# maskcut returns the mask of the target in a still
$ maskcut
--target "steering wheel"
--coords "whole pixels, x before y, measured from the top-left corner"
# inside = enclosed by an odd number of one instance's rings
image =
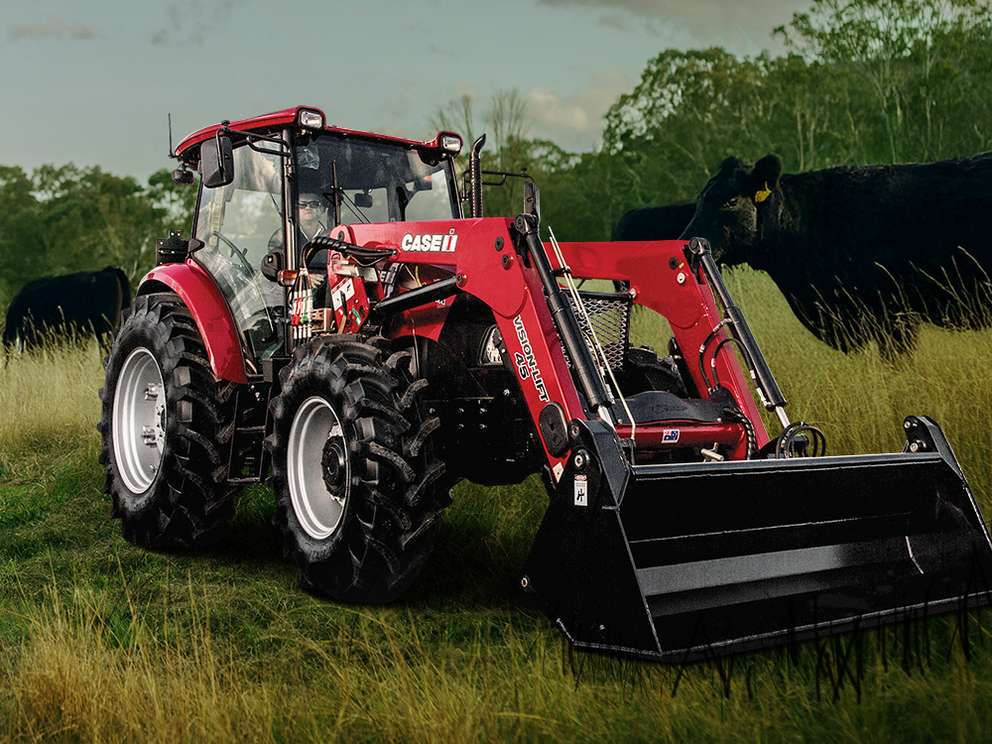
[[[218,231],[214,231],[210,233],[210,237],[215,237],[225,244],[229,248],[231,257],[239,259],[242,267],[249,276],[254,274],[255,270],[247,258],[246,251],[239,248],[229,239]]]

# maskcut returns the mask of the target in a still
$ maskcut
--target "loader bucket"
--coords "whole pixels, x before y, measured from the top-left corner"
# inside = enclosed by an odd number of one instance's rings
[[[550,617],[576,646],[675,661],[693,660],[782,644],[988,604],[992,587],[992,542],[948,442],[936,424],[921,416],[906,419],[907,436],[916,451],[890,454],[690,464],[632,466],[626,461],[613,434],[596,422],[583,422],[582,441],[564,472],[537,535],[525,572],[525,585],[540,597]]]

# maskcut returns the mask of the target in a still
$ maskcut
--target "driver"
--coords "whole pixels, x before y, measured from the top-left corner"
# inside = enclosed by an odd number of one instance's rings
[[[319,234],[326,233],[327,229],[327,219],[328,207],[326,199],[322,195],[311,192],[300,193],[298,204],[298,223],[299,245],[304,245]]]
[[[313,191],[300,192],[297,204],[298,210],[297,231],[297,245],[300,249],[316,236],[326,234],[328,229],[328,201],[323,195]],[[326,268],[327,260],[327,252],[325,248],[312,257],[307,268],[312,271],[322,271]],[[283,243],[281,230],[277,230],[271,237],[268,244],[269,250],[276,250],[281,248]]]

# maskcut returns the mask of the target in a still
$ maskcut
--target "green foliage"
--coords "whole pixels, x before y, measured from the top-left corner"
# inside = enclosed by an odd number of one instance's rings
[[[785,54],[739,58],[722,49],[664,50],[648,62],[637,85],[614,103],[605,117],[602,147],[595,152],[543,160],[533,141],[510,142],[511,151],[491,155],[506,169],[526,168],[542,187],[545,219],[562,238],[592,240],[609,238],[610,228],[626,209],[694,198],[718,162],[731,154],[752,160],[772,151],[782,156],[788,170],[802,171],[842,164],[892,163],[968,156],[992,148],[992,68],[987,61],[987,50],[992,47],[992,9],[977,0],[816,0],[811,9],[775,31],[787,46]],[[517,194],[503,195],[487,195],[487,214],[513,214],[520,209]]]
[[[934,159],[988,149],[991,141],[988,128],[992,74],[981,53],[992,40],[992,9],[976,0],[817,0],[809,12],[797,14],[789,27],[778,28],[776,33],[805,60],[822,62],[842,78],[851,94],[851,112],[858,114],[861,151],[852,159],[891,162]]]
[[[32,184],[26,173],[19,167],[0,166],[0,217],[0,297],[9,296],[16,287],[12,286],[16,281],[21,265],[29,262],[34,229],[37,222],[38,203],[32,191]]]
[[[69,164],[64,166],[45,165],[28,174],[18,167],[0,167],[0,274],[0,298],[9,297],[25,282],[39,276],[102,268],[107,265],[120,266],[134,281],[153,265],[155,240],[166,236],[170,229],[189,229],[195,198],[195,188],[174,185],[168,171],[162,170],[152,175],[146,187],[132,178],[110,174],[98,167],[83,168]]]

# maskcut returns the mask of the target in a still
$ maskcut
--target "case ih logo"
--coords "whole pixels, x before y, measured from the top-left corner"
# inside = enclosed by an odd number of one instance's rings
[[[545,402],[549,400],[542,374],[539,368],[524,325],[519,315],[514,317],[513,324],[523,352],[514,352],[514,362],[521,380],[531,379],[539,395],[539,400]]]
[[[401,242],[401,248],[405,251],[434,252],[454,252],[458,238],[453,228],[446,234],[425,234],[421,235],[405,234]]]

